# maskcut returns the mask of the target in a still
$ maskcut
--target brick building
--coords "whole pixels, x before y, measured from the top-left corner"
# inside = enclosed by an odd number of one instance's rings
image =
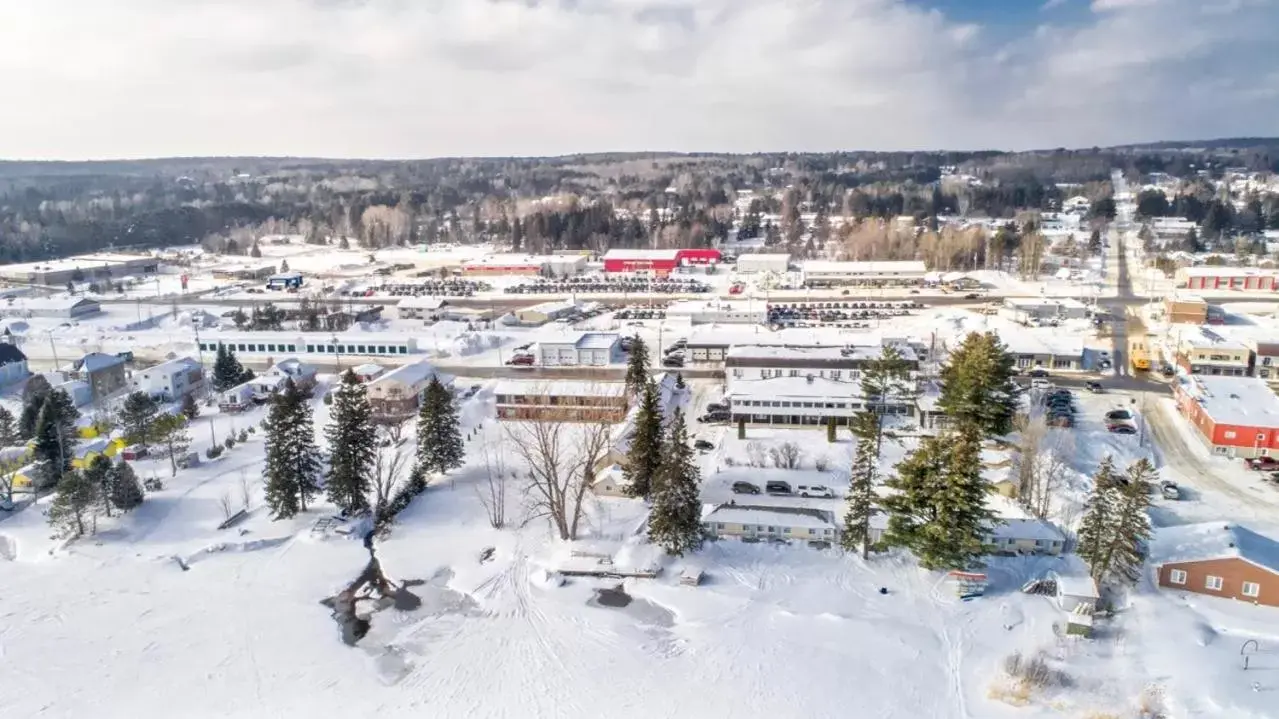
[[[550,381],[510,379],[500,381],[494,391],[498,420],[547,420],[563,422],[621,422],[627,414],[628,404],[623,384],[614,382],[591,382],[566,380]]]
[[[1279,456],[1279,400],[1264,380],[1248,377],[1193,376],[1180,378],[1174,385],[1174,394],[1179,411],[1189,422],[1200,438],[1214,454],[1233,457]]]
[[[1163,588],[1221,597],[1279,608],[1279,542],[1240,526],[1221,522],[1198,524],[1159,529],[1151,546],[1151,557],[1156,583]]]
[[[1275,270],[1246,267],[1206,266],[1181,267],[1176,274],[1177,285],[1192,290],[1231,290],[1261,292],[1279,290],[1279,271]]]

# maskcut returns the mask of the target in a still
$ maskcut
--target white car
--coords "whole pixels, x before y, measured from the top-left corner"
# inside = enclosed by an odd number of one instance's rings
[[[1053,384],[1050,380],[1041,378],[1036,378],[1031,380],[1030,386],[1032,390],[1044,390],[1052,388]]]
[[[798,485],[795,490],[798,495],[802,497],[813,497],[834,498],[834,492],[829,488],[823,485]]]

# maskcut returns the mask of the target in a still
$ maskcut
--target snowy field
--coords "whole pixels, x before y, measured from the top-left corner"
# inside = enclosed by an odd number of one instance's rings
[[[1143,700],[1164,706],[1169,717],[1274,718],[1275,670],[1244,673],[1238,670],[1239,643],[1250,637],[1279,652],[1279,625],[1270,610],[1139,587],[1117,619],[1101,623],[1091,642],[1057,637],[1065,615],[1048,598],[1022,594],[1022,583],[1073,561],[1048,558],[992,558],[987,596],[962,602],[940,573],[923,571],[901,553],[861,558],[803,547],[718,542],[686,560],[662,560],[639,537],[644,507],[635,500],[590,499],[584,548],[610,555],[618,567],[663,564],[658,578],[622,581],[630,605],[612,609],[594,600],[619,580],[556,579],[571,550],[538,521],[499,530],[489,528],[477,492],[484,474],[481,456],[508,441],[485,390],[463,406],[463,428],[476,429],[467,466],[433,485],[406,510],[377,553],[392,578],[424,582],[410,588],[423,602],[415,611],[386,610],[373,615],[371,632],[354,647],[344,644],[328,609],[319,603],[350,581],[369,559],[359,540],[311,531],[323,505],[292,521],[272,522],[261,511],[261,436],[171,480],[165,463],[140,461],[139,475],[163,477],[167,486],[124,520],[102,520],[96,536],[68,544],[52,541],[39,505],[0,520],[0,652],[11,678],[0,698],[0,717],[132,717],[180,714],[194,717],[411,716],[548,717],[758,716],[975,717],[1135,717]],[[725,427],[693,426],[717,448],[701,456],[706,499],[718,499],[745,459],[746,443],[796,442],[809,458],[796,477],[825,476],[839,490],[852,446],[846,434],[829,446],[822,431],[751,429],[745,441]],[[1111,453],[1120,465],[1148,453],[1135,436],[1108,435],[1100,416],[1126,397],[1080,397],[1081,421],[1073,432],[1073,491],[1080,493],[1101,457]],[[1068,679],[1064,686],[1036,692],[1021,709],[998,699],[1003,661],[1013,651],[1045,655]],[[191,429],[196,448],[262,419],[262,409],[245,415],[198,418]],[[246,483],[253,515],[237,528],[219,531],[223,496],[238,505]],[[1172,517],[1191,508],[1196,522],[1223,504],[1207,484],[1192,499],[1165,510]],[[719,397],[719,387],[693,383],[693,410]],[[680,586],[676,578],[685,566],[707,571],[702,587]],[[886,447],[885,470],[913,445],[905,438]],[[317,429],[328,420],[321,386],[314,401]],[[825,474],[812,465],[818,456],[830,460]],[[517,497],[511,496],[511,517],[521,516]],[[496,549],[487,563],[478,558],[485,547]],[[839,500],[812,500],[839,511]]]

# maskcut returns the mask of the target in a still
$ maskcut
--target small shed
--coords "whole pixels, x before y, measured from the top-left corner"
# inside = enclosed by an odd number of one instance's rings
[[[1096,583],[1091,577],[1085,575],[1063,574],[1057,574],[1051,577],[1056,583],[1056,601],[1062,609],[1073,614],[1085,610],[1089,615],[1093,612],[1100,597]]]
[[[1093,626],[1093,616],[1090,614],[1078,613],[1070,613],[1067,618],[1066,634],[1070,636],[1074,636],[1091,637]]]
[[[701,569],[690,567],[684,569],[681,573],[679,579],[680,584],[684,586],[699,586],[702,582],[704,578],[704,573]]]

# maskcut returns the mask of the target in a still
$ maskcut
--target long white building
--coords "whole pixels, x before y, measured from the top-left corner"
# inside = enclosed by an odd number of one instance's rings
[[[853,415],[864,407],[859,381],[816,377],[796,377],[784,376],[765,379],[743,379],[730,382],[725,398],[730,406],[732,422],[744,421],[749,424],[792,426],[833,424],[845,427]],[[907,400],[889,402],[882,410],[886,414],[913,415],[914,404]]]
[[[325,356],[382,357],[405,356],[418,352],[416,340],[410,336],[376,333],[351,333],[347,334],[279,332],[227,332],[201,336],[200,349],[205,352],[216,352],[219,344],[223,344],[234,350],[237,355],[275,357],[286,355],[304,358]]]
[[[924,261],[832,261],[814,260],[801,264],[805,285],[812,286],[867,285],[909,285],[922,284],[927,273]]]

